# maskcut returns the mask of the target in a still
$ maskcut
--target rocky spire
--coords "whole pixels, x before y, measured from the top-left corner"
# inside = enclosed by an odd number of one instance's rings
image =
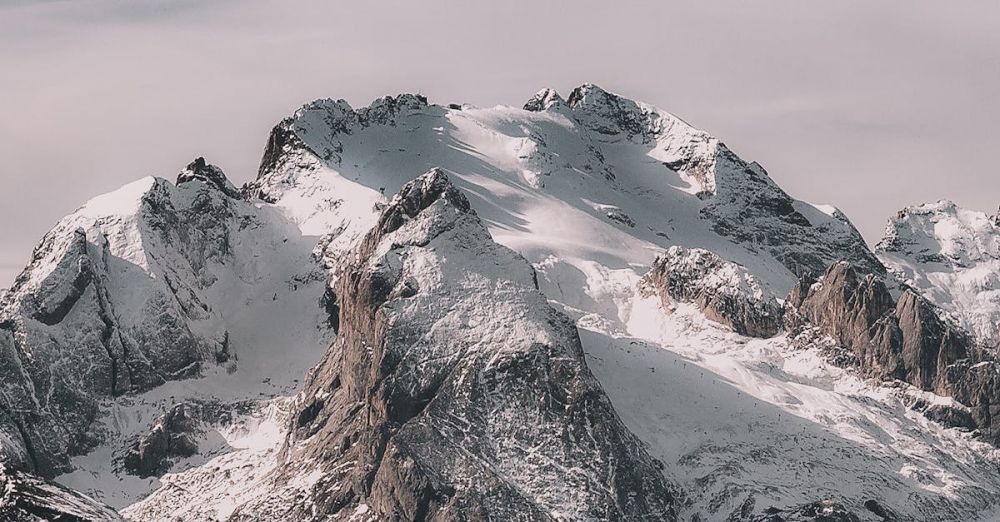
[[[528,111],[537,112],[545,111],[556,105],[563,105],[566,103],[562,98],[554,89],[548,88],[544,88],[531,97],[524,105],[523,109]]]
[[[193,161],[182,171],[178,174],[176,184],[178,185],[197,180],[208,184],[220,190],[230,197],[237,198],[242,198],[240,191],[230,182],[222,170],[218,167],[207,163],[203,157],[198,157]]]

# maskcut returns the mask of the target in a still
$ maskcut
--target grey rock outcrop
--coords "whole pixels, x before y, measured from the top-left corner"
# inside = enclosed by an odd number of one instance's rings
[[[780,509],[770,508],[766,513],[752,518],[752,522],[862,522],[861,518],[850,511],[844,506],[836,502],[828,500],[821,500],[786,509]]]
[[[673,495],[658,466],[618,418],[609,401],[587,367],[575,327],[569,319],[551,308],[536,287],[533,270],[521,256],[493,242],[482,222],[443,172],[435,170],[406,185],[391,201],[338,279],[341,333],[323,360],[309,375],[274,482],[279,485],[314,470],[320,477],[311,487],[298,493],[283,489],[238,508],[232,520],[317,519],[352,512],[362,503],[370,518],[404,520],[550,520],[557,518],[616,520],[674,520]],[[277,500],[293,494],[307,500],[292,505]]]
[[[691,249],[675,246],[657,256],[650,270],[642,280],[642,292],[647,295],[657,295],[663,307],[670,309],[673,301],[692,302],[710,319],[725,325],[743,335],[766,338],[778,333],[782,326],[782,308],[775,296],[761,286],[751,274],[739,265],[724,260],[716,254],[703,249]]]
[[[943,320],[934,306],[910,289],[905,289],[898,300],[894,300],[882,279],[872,274],[861,276],[849,263],[841,262],[831,266],[820,281],[814,282],[806,277],[793,289],[787,300],[790,312],[785,318],[789,325],[814,325],[855,354],[862,368],[878,377],[904,381],[925,390],[945,391],[947,384],[947,367],[970,356],[970,340],[961,330]]]
[[[528,111],[537,112],[547,110],[557,105],[566,103],[559,94],[553,89],[547,88],[541,90],[533,96],[524,104],[523,109]]]

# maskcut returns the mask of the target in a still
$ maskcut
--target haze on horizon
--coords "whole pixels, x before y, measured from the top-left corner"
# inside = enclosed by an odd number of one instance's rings
[[[779,185],[797,198],[841,207],[871,243],[877,241],[887,218],[903,206],[946,198],[968,208],[994,212],[1000,204],[1000,177],[993,154],[1000,139],[1000,31],[1000,4],[977,2],[943,5],[927,2],[614,2],[520,2],[471,6],[459,1],[359,3],[160,0],[129,2],[121,0],[42,1],[0,0],[0,159],[0,288],[7,286],[28,260],[33,246],[56,221],[92,197],[149,174],[171,178],[196,155],[220,165],[237,185],[253,178],[270,127],[304,103],[317,98],[345,98],[356,108],[384,95],[419,91],[433,102],[519,106],[541,87],[554,87],[564,95],[584,81],[660,107],[721,138],[742,157],[762,163]]]

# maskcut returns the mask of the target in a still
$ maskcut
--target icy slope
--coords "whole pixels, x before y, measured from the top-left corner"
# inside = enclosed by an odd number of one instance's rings
[[[964,327],[976,335],[981,342],[989,346],[996,346],[1000,341],[1000,217],[960,208],[950,201],[943,201],[902,209],[887,225],[884,236],[875,248],[880,259],[903,280],[914,287],[935,304],[954,313]]]
[[[597,317],[585,317],[578,322],[590,365],[628,427],[649,445],[651,453],[666,464],[665,474],[677,481],[687,496],[681,519],[698,516],[703,520],[758,520],[770,508],[786,510],[821,500],[840,502],[862,521],[883,521],[868,506],[878,506],[898,516],[894,520],[994,520],[993,499],[1000,486],[997,449],[973,439],[967,432],[942,427],[906,406],[918,400],[946,403],[951,401],[905,386],[882,386],[867,382],[828,363],[820,346],[805,347],[783,335],[769,339],[746,338],[710,322],[691,304],[680,304],[666,313],[655,296],[634,300],[625,330],[612,329]]]

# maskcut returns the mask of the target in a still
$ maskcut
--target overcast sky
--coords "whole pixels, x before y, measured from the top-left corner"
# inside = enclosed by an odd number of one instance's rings
[[[703,1],[594,2],[514,1],[473,3],[468,1],[324,2],[74,0],[39,2],[0,0],[0,288],[7,285],[28,259],[33,245],[56,221],[91,197],[150,173],[171,178],[199,154],[222,167],[238,185],[254,175],[270,127],[305,102],[320,97],[345,98],[357,108],[386,93],[421,92],[437,103],[521,104],[537,90],[550,85],[564,94],[583,81],[659,106],[716,135],[747,160],[759,160],[782,187],[801,200],[836,205],[847,213],[871,243],[878,240],[887,217],[904,206],[947,197],[968,208],[994,212],[1000,201],[1000,29],[1000,2]]]

